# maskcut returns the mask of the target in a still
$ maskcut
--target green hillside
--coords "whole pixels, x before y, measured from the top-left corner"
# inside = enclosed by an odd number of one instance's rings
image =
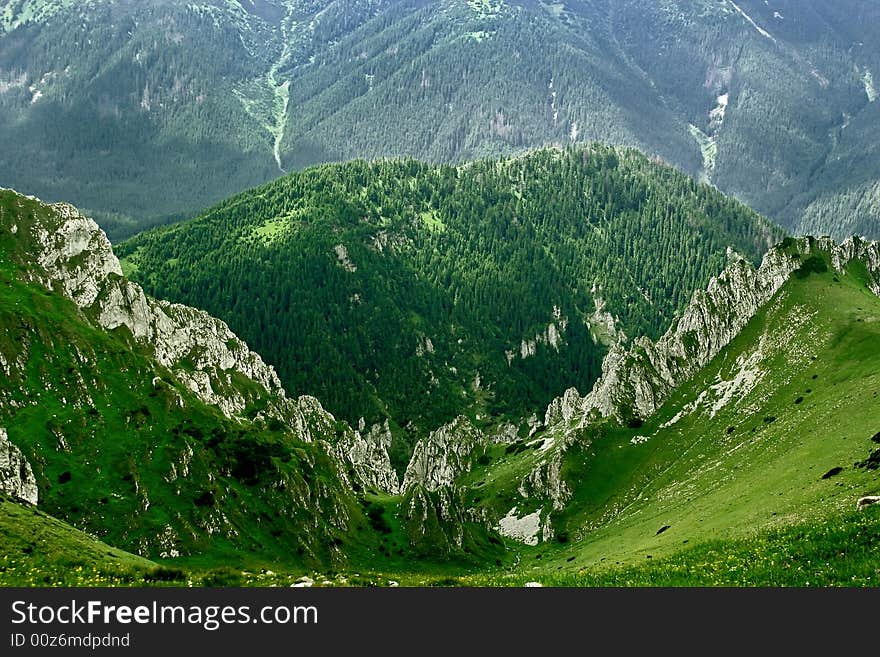
[[[414,440],[464,412],[480,425],[505,419],[517,422],[533,413],[542,416],[547,404],[571,385],[588,391],[598,373],[601,356],[616,334],[659,336],[677,311],[724,266],[728,246],[756,260],[781,233],[745,207],[633,151],[597,146],[538,151],[517,158],[480,161],[458,167],[429,165],[410,160],[356,162],[312,168],[235,197],[190,222],[139,236],[117,248],[126,268],[152,295],[201,307],[224,320],[275,366],[290,393],[316,395],[331,412],[355,426],[362,417],[370,424],[391,416],[398,440],[392,457],[402,472]]]
[[[787,238],[771,250],[755,276],[721,275],[690,303],[696,314],[678,313],[666,326],[694,340],[725,340],[723,330],[740,312],[751,318],[707,364],[674,390],[653,415],[617,422],[556,413],[529,434],[500,435],[460,418],[418,445],[402,489],[366,484],[349,459],[359,449],[350,427],[329,417],[313,402],[287,400],[302,414],[271,416],[285,398],[246,376],[231,377],[226,395],[251,394],[243,415],[227,414],[193,390],[185,375],[208,370],[193,351],[192,362],[162,366],[152,345],[124,327],[102,328],[108,300],[125,279],[104,269],[115,262],[103,234],[68,206],[49,206],[4,190],[0,195],[0,362],[7,375],[0,386],[0,425],[31,466],[39,495],[38,508],[0,499],[0,583],[7,585],[291,585],[307,574],[316,585],[566,585],[718,585],[875,586],[879,575],[880,504],[856,510],[860,498],[880,495],[880,309],[877,244]],[[342,232],[325,242],[331,265],[347,275],[366,267],[354,241],[342,257],[332,247]],[[602,374],[649,393],[624,362],[609,359]],[[266,188],[229,204],[244,216],[273,199]],[[79,302],[75,285],[97,272],[98,305]],[[426,234],[455,234],[456,215],[435,213]],[[748,285],[763,285],[773,278],[775,293],[753,313]],[[352,232],[369,241],[375,229],[355,207]],[[184,329],[204,331],[214,320],[191,312]],[[751,271],[751,263],[732,256],[724,273]],[[467,170],[489,180],[481,166],[505,170],[512,162],[489,162]],[[283,228],[295,234],[319,221],[305,217]],[[360,466],[376,472],[389,465],[375,454]],[[629,341],[645,354],[669,342]],[[559,153],[537,153],[538,163],[566,161]],[[0,470],[0,484],[27,474]],[[131,312],[139,305],[130,300],[115,310]],[[693,194],[716,194],[689,182]],[[374,165],[392,167],[420,167],[404,162]],[[271,240],[285,239],[273,225]],[[281,181],[301,184],[300,174]],[[425,210],[405,205],[408,215]]]
[[[824,272],[794,275],[736,339],[638,429],[626,429],[607,424],[586,428],[564,458],[563,476],[574,492],[564,509],[553,514],[556,541],[521,550],[525,577],[549,576],[549,582],[668,584],[847,584],[876,585],[880,556],[870,538],[879,529],[876,509],[853,513],[859,497],[880,494],[880,402],[880,299],[867,288],[864,266],[856,261],[843,276],[831,269],[827,254],[820,256]],[[516,500],[518,458],[501,454],[498,463],[471,471],[462,481],[473,503],[488,505],[498,517]],[[726,559],[733,570],[718,570]],[[764,561],[750,563],[750,554]]]
[[[0,558],[0,586],[118,586],[144,583],[144,575],[158,574],[158,564],[106,545],[33,507],[24,506],[0,496],[0,542],[4,550]]]

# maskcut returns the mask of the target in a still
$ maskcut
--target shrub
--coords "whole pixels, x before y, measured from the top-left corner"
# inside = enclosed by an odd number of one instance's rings
[[[374,530],[383,534],[389,534],[392,530],[386,519],[384,514],[385,510],[383,506],[374,502],[372,502],[366,507],[365,512],[368,518],[370,525]]]
[[[804,261],[802,265],[796,270],[795,274],[799,279],[807,278],[810,274],[815,273],[820,274],[828,271],[828,266],[824,259],[821,256],[815,255]]]
[[[158,566],[149,570],[142,575],[145,582],[166,582],[183,581],[187,579],[187,573],[183,569],[174,567],[162,566]]]
[[[242,573],[229,567],[223,567],[207,572],[203,577],[202,584],[207,587],[235,587],[242,585]]]
[[[213,506],[215,501],[215,496],[212,491],[208,490],[209,491],[204,491],[194,500],[194,504],[198,507],[206,507]]]

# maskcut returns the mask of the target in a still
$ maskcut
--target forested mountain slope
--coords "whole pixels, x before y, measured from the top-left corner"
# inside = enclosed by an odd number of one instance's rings
[[[390,417],[397,439],[393,457],[399,470],[406,464],[413,440],[464,412],[480,425],[541,415],[551,399],[573,385],[587,391],[595,379],[606,347],[623,334],[658,336],[696,290],[724,267],[729,247],[756,261],[780,233],[744,206],[633,151],[596,146],[536,151],[518,158],[480,161],[458,167],[429,165],[410,160],[348,163],[308,169],[225,201],[196,220],[139,236],[118,248],[127,272],[156,296],[201,306],[225,320],[276,367],[290,393],[316,395],[334,414],[356,425],[362,417],[368,425]]]
[[[571,0],[551,3],[534,0],[272,0],[126,1],[8,0],[0,6],[0,178],[2,184],[50,198],[71,201],[92,211],[115,239],[155,222],[195,212],[236,192],[291,170],[326,161],[406,155],[429,161],[458,162],[548,145],[601,141],[637,147],[717,186],[794,231],[878,236],[880,159],[874,132],[880,110],[880,8],[871,0]]]

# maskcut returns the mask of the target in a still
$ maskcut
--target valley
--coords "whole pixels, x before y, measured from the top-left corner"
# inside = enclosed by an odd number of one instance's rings
[[[99,229],[66,206],[46,206],[5,191],[3,208],[5,307],[15,306],[18,324],[6,325],[2,362],[12,378],[2,392],[3,423],[12,442],[32,467],[40,508],[154,562],[90,563],[83,580],[123,585],[176,582],[241,584],[304,583],[327,585],[579,583],[754,583],[861,584],[871,582],[870,551],[858,546],[855,561],[836,558],[787,576],[738,556],[753,548],[775,560],[785,550],[843,550],[846,537],[877,530],[875,508],[855,511],[856,500],[877,493],[877,356],[880,256],[875,243],[787,238],[767,252],[759,268],[731,251],[725,266],[657,338],[619,342],[607,352],[592,390],[567,391],[531,424],[476,424],[463,415],[417,440],[403,478],[394,472],[388,452],[394,437],[382,427],[351,429],[309,397],[286,398],[271,370],[227,335],[231,359],[213,342],[220,324],[206,332],[190,322],[217,322],[182,307],[153,302],[124,278]],[[31,551],[7,555],[8,582],[19,582]],[[125,527],[106,524],[105,505],[116,517],[124,508],[140,507]],[[164,336],[183,330],[193,341],[168,353]],[[138,402],[118,396],[134,384],[155,389]],[[113,445],[144,454],[120,468]],[[739,564],[728,572],[696,566],[699,559]],[[809,549],[795,537],[821,531],[823,540]],[[89,381],[71,404],[70,376]],[[316,504],[323,508],[321,525],[307,520]],[[278,520],[269,522],[274,504],[286,506]],[[163,315],[183,324],[168,334]],[[22,375],[37,377],[40,384],[16,385]],[[57,540],[87,542],[66,530]],[[29,335],[22,353],[12,335]],[[52,324],[59,311],[76,323]],[[57,572],[42,554],[41,572]],[[33,360],[50,343],[54,355]],[[12,528],[18,546],[29,542]],[[51,334],[30,329],[55,325]],[[5,490],[17,475],[6,473]]]
[[[349,0],[0,0],[0,587],[878,587],[880,570],[880,153],[877,145],[880,8],[874,0]]]

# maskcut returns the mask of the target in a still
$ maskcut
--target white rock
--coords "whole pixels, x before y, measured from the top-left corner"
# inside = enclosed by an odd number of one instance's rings
[[[108,330],[128,329],[133,339],[203,402],[217,408],[227,417],[239,419],[247,407],[257,403],[266,406],[262,418],[280,420],[306,442],[336,437],[336,420],[312,397],[288,398],[274,369],[237,337],[224,322],[198,309],[149,298],[140,286],[124,278],[121,266],[106,235],[95,222],[67,204],[44,205],[49,211],[46,218],[32,226],[29,234],[17,239],[31,239],[38,267],[33,268],[30,276],[48,288],[61,291],[101,327]],[[397,492],[398,484],[387,455],[391,432],[381,431],[352,440],[350,446],[354,452],[347,460],[355,466],[357,478],[386,492]],[[336,251],[344,267],[355,271],[342,244]],[[258,385],[246,387],[234,383],[242,376]],[[341,446],[336,451],[340,457],[344,451]],[[172,472],[171,477],[181,476],[179,472]]]
[[[504,536],[531,546],[535,546],[539,543],[542,526],[541,523],[541,514],[540,510],[520,517],[517,516],[517,507],[513,507],[506,516],[499,521],[497,527],[498,532]]]
[[[338,458],[352,467],[354,477],[361,486],[396,495],[400,489],[398,477],[391,464],[388,452],[393,439],[387,418],[383,424],[374,424],[367,433],[361,431],[348,431],[333,447]]]
[[[451,422],[430,433],[427,439],[420,440],[416,445],[412,456],[405,473],[402,490],[405,491],[416,485],[421,485],[427,490],[432,491],[452,484],[459,475],[470,470],[472,466],[472,454],[477,447],[487,443],[485,436],[462,415]]]
[[[0,491],[34,505],[38,504],[38,490],[36,482],[31,466],[18,447],[9,441],[6,429],[0,427]]]

